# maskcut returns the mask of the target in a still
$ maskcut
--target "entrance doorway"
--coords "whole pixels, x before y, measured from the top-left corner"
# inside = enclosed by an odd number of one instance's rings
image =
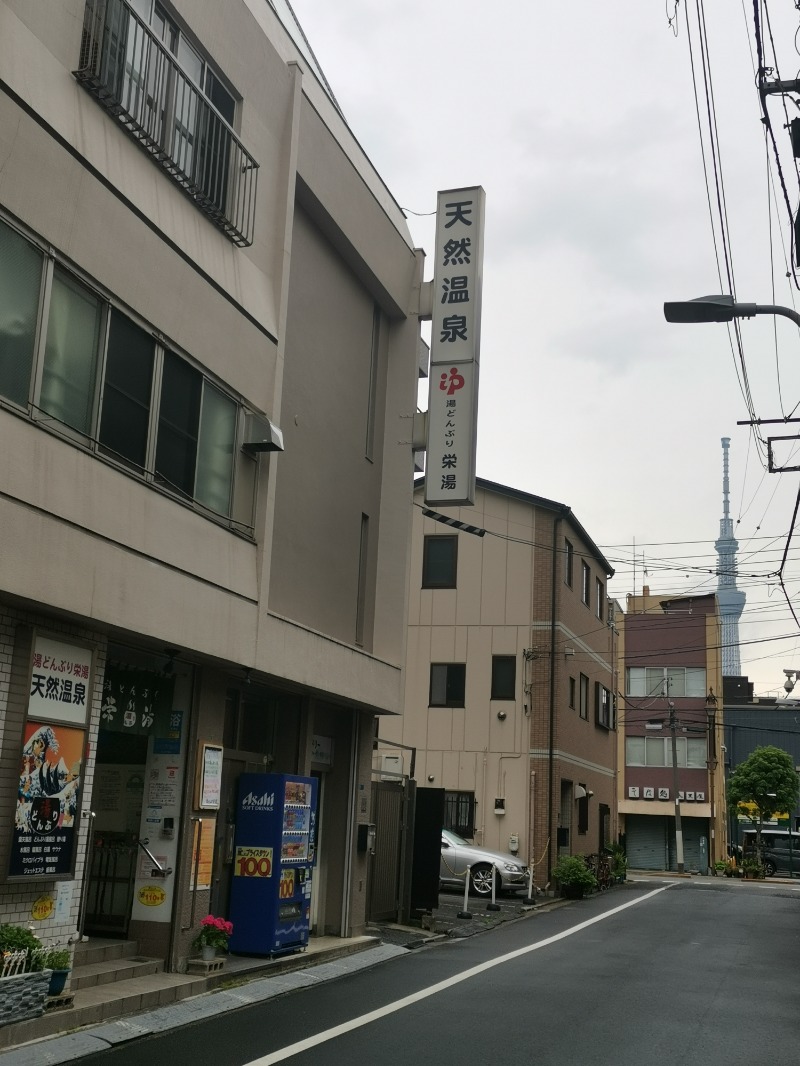
[[[92,799],[93,813],[90,868],[86,897],[84,931],[89,935],[112,937],[127,937],[132,904],[137,861],[139,831],[143,801],[148,744],[147,735],[128,734],[100,729]]]

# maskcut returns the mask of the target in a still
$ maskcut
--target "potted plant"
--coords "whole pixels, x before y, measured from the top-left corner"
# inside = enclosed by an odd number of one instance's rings
[[[43,971],[40,959],[41,945],[33,931],[23,926],[4,924],[0,926],[0,1003],[4,1005],[0,1018],[0,1026],[41,1016],[44,1011],[48,993],[49,973]]]
[[[56,996],[62,993],[71,968],[71,953],[69,948],[61,946],[56,946],[44,950],[41,954],[41,967],[51,971],[48,992],[48,996]]]
[[[220,917],[215,917],[209,914],[200,921],[201,928],[199,933],[192,943],[192,947],[201,953],[202,958],[206,961],[213,960],[217,951],[227,951],[229,938],[233,931],[233,924]]]
[[[627,858],[624,847],[619,844],[613,844],[606,850],[609,852],[612,877],[616,883],[625,883],[627,872]]]
[[[745,879],[760,879],[764,877],[764,873],[762,865],[757,859],[751,858],[747,858],[743,860],[742,867],[743,875]]]
[[[594,875],[588,868],[582,856],[562,856],[553,868],[552,875],[559,885],[565,898],[578,899],[582,898],[586,890],[591,890],[597,886],[597,881]]]

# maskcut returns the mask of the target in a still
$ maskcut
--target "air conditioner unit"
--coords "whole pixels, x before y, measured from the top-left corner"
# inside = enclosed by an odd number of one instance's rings
[[[252,452],[271,451],[275,450],[284,451],[284,444],[282,431],[265,417],[255,414],[247,414],[245,422],[244,440],[242,446],[246,450]]]

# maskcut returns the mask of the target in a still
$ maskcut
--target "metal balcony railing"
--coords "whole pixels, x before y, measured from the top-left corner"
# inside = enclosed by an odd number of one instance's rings
[[[171,52],[159,41],[145,22],[122,0],[86,0],[79,66],[73,75],[189,196],[193,203],[238,246],[249,246],[253,240],[258,165],[222,116],[178,64]]]

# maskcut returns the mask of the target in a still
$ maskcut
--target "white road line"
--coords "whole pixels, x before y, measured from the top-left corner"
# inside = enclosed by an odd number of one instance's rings
[[[493,968],[550,945],[586,929],[631,907],[643,902],[668,889],[678,882],[670,882],[644,895],[576,925],[556,935],[485,962],[454,976],[375,1010],[283,1048],[277,1051],[251,1061],[247,1066],[271,1066],[331,1040],[346,1033],[367,1025],[381,1018],[403,1009]]]

